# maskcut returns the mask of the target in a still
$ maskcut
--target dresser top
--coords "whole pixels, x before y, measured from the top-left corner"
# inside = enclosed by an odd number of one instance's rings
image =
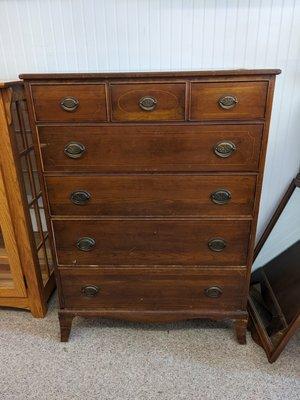
[[[261,75],[277,75],[281,73],[281,69],[236,69],[232,70],[222,70],[200,71],[176,71],[168,72],[164,71],[154,72],[107,72],[97,73],[93,72],[77,73],[30,73],[20,74],[18,78],[26,80],[55,79],[95,79],[118,78],[141,78],[154,77],[161,78],[184,77],[229,76],[238,76]]]

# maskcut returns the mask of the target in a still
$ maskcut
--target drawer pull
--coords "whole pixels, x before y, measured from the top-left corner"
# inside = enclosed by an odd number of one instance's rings
[[[78,205],[84,205],[90,200],[91,196],[92,195],[88,192],[83,190],[72,192],[70,198],[73,204]]]
[[[157,104],[157,100],[153,97],[149,96],[144,96],[146,97],[142,97],[139,101],[139,105],[142,110],[147,111],[153,111]]]
[[[91,251],[94,247],[96,243],[95,239],[94,239],[90,237],[83,237],[78,240],[76,245],[79,250],[87,252],[87,251]]]
[[[231,197],[231,193],[228,190],[224,189],[219,189],[211,194],[211,199],[213,203],[221,205],[226,204],[230,201]]]
[[[233,142],[229,141],[224,141],[217,143],[214,147],[214,153],[218,156],[222,158],[226,158],[232,155],[236,150],[236,146]]]
[[[221,288],[217,286],[211,286],[213,287],[206,288],[204,291],[205,295],[210,298],[219,298],[221,296],[223,292]]]
[[[226,245],[227,245],[225,240],[221,238],[213,238],[208,242],[208,246],[212,251],[219,252],[223,251],[226,247]]]
[[[64,150],[64,153],[70,158],[76,159],[81,157],[84,153],[86,150],[85,146],[83,144],[76,142],[71,142],[67,144]]]
[[[75,111],[78,108],[79,104],[79,100],[73,97],[65,97],[60,101],[60,105],[62,109],[66,111],[71,112]]]
[[[234,108],[238,102],[238,99],[234,96],[228,95],[223,97],[221,97],[218,101],[218,105],[219,103],[220,107],[226,110]]]
[[[87,286],[83,286],[81,289],[82,294],[87,297],[92,297],[96,296],[99,292],[100,290],[98,286],[94,285],[85,285]]]

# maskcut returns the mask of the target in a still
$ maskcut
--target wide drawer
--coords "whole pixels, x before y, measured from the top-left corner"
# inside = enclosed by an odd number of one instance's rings
[[[190,120],[221,120],[236,119],[238,120],[264,118],[265,113],[266,101],[268,86],[268,82],[231,82],[209,83],[199,83],[191,83],[191,99]]]
[[[46,176],[46,183],[50,205],[51,215],[111,216],[251,216],[252,212],[256,179],[256,176],[226,175],[206,175],[178,174],[174,175],[166,174],[133,174],[129,175],[94,175]]]
[[[206,269],[197,270],[163,271],[165,270],[147,271],[101,269],[97,268],[79,270],[66,268],[59,271],[65,308],[76,308],[93,309],[97,308],[139,310],[157,310],[196,309],[221,311],[226,310],[238,310],[242,308],[245,293],[246,277],[246,271],[242,269],[229,270],[227,269],[210,271]]]
[[[47,122],[99,122],[107,120],[106,93],[104,84],[58,84],[42,85],[31,85],[34,107],[36,121]]]
[[[46,171],[85,172],[109,172],[186,171],[258,171],[262,132],[262,125],[209,125],[205,126],[189,125],[163,126],[156,125],[146,126],[106,126],[97,127],[59,126],[45,127],[39,127],[39,133],[44,169]]]
[[[133,84],[110,84],[112,121],[173,121],[185,119],[185,99],[186,83],[137,83]]]
[[[241,266],[246,265],[246,261],[250,226],[250,221],[203,220],[117,219],[115,220],[53,220],[53,224],[57,255],[59,265],[189,265],[216,265]]]

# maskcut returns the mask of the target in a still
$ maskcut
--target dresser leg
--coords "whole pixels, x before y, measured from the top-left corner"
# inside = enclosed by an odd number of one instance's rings
[[[75,316],[72,314],[59,313],[60,332],[61,336],[61,342],[68,342],[71,330],[72,324],[72,322]]]
[[[238,319],[234,320],[234,326],[237,339],[238,343],[241,344],[246,344],[246,335],[248,320],[248,318],[243,318],[245,319]]]

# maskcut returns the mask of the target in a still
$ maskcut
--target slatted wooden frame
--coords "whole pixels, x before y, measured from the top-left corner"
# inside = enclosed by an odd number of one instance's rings
[[[47,301],[55,286],[53,268],[52,253],[48,237],[48,223],[44,215],[43,200],[40,188],[40,178],[36,169],[35,152],[32,141],[32,136],[28,119],[27,106],[22,82],[0,83],[0,127],[2,151],[0,153],[0,223],[3,240],[0,244],[0,306],[29,309],[34,317],[44,317],[47,310]]]

